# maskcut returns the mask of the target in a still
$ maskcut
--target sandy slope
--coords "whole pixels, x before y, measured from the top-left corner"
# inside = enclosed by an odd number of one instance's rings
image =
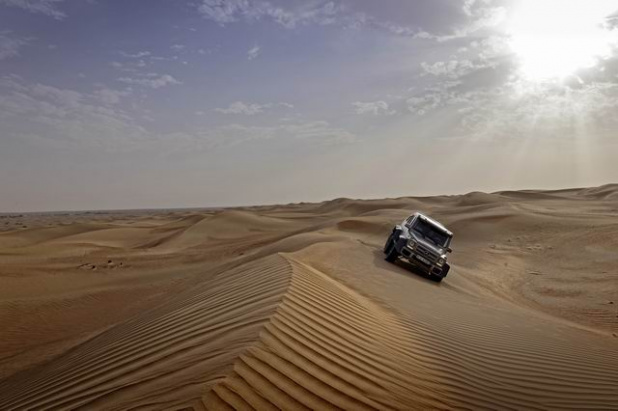
[[[415,409],[618,409],[618,185],[583,189],[481,193],[453,196],[363,201],[339,199],[319,204],[299,204],[228,210],[181,210],[10,216],[0,239],[0,409]],[[395,265],[384,262],[381,248],[391,226],[415,210],[422,210],[442,221],[456,233],[451,273],[441,285],[430,281],[400,261]]]

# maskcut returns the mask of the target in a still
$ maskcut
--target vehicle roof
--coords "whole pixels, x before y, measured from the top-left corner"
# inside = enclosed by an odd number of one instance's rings
[[[437,221],[419,212],[415,212],[414,215],[419,217],[429,222],[433,225],[436,226],[446,232],[449,236],[453,237],[453,233],[449,230],[443,225]]]

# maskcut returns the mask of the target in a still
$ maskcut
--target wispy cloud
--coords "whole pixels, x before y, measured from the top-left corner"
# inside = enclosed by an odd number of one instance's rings
[[[143,68],[149,65],[145,60],[139,59],[139,60],[136,59],[124,62],[114,61],[109,64],[114,68],[122,71],[133,72],[137,71],[142,68]]]
[[[396,113],[394,110],[390,110],[387,102],[380,100],[381,101],[367,102],[357,102],[351,103],[355,109],[356,113],[361,115],[365,114],[378,115],[392,115]]]
[[[574,85],[554,83],[535,84],[516,77],[500,85],[466,90],[467,86],[457,81],[447,81],[428,88],[423,92],[407,100],[408,110],[416,115],[425,116],[433,113],[440,117],[445,109],[459,117],[459,133],[474,139],[519,138],[538,136],[561,138],[571,138],[584,130],[592,135],[596,131],[611,133],[618,125],[618,120],[614,114],[618,109],[618,82],[591,82],[587,84],[578,83]]]
[[[270,19],[284,27],[289,28],[293,28],[300,25],[313,24],[325,25],[332,24],[336,21],[336,16],[342,10],[342,6],[337,5],[333,2],[329,2],[322,4],[315,4],[294,9],[286,9],[275,5],[267,1],[239,0],[202,0],[198,7],[198,11],[203,17],[216,22],[222,25],[239,21],[242,19],[251,20]]]
[[[357,28],[366,27],[385,31],[396,35],[441,42],[467,37],[482,30],[495,27],[506,19],[506,7],[494,5],[494,0],[465,0],[460,8],[467,19],[464,23],[460,23],[450,29],[451,33],[443,34],[435,34],[418,27],[405,26],[388,20],[383,20],[362,12],[354,12],[350,7],[338,2],[326,1],[307,2],[301,6],[294,6],[282,7],[265,0],[202,0],[197,7],[198,12],[205,18],[224,26],[228,24],[243,21],[269,20],[286,28],[291,29],[305,25],[336,25],[347,28]]]
[[[33,139],[42,144],[77,144],[94,147],[103,147],[114,150],[135,147],[138,142],[144,140],[147,136],[145,129],[135,122],[128,113],[119,108],[102,103],[100,93],[88,94],[38,83],[31,84],[16,76],[0,77],[0,117],[3,123],[3,132],[18,137]]]
[[[261,47],[257,45],[255,45],[250,49],[248,50],[247,55],[248,60],[252,60],[258,57],[261,53]]]
[[[0,5],[20,8],[33,13],[40,13],[54,18],[59,20],[63,19],[67,16],[63,11],[59,10],[56,6],[65,0],[0,0]]]
[[[0,60],[6,59],[12,57],[19,55],[19,49],[25,45],[29,44],[30,39],[21,37],[17,37],[10,31],[6,30],[4,31],[0,31]]]
[[[455,79],[469,73],[474,70],[480,68],[469,60],[465,59],[457,60],[453,59],[448,61],[441,61],[430,64],[422,61],[421,66],[425,73],[435,76],[446,76]]]
[[[319,142],[323,144],[329,144],[352,143],[356,141],[357,137],[352,133],[342,128],[332,126],[328,121],[313,121],[309,122],[282,125],[278,127],[278,131],[284,136],[303,140],[307,140]]]
[[[298,122],[268,126],[248,126],[240,124],[231,124],[207,131],[207,132],[195,133],[192,138],[202,142],[209,142],[211,146],[217,146],[236,145],[258,140],[280,139],[301,141],[306,144],[328,145],[341,144],[347,144],[355,142],[357,138],[354,134],[345,129],[333,126],[329,122],[320,120],[312,121]]]
[[[251,115],[255,115],[263,112],[265,108],[269,108],[272,106],[269,104],[251,104],[245,103],[241,101],[238,101],[231,104],[226,108],[216,108],[215,111],[224,114],[234,114]]]
[[[216,108],[215,111],[219,113],[225,114],[242,115],[247,115],[251,116],[262,113],[267,110],[277,106],[292,109],[294,106],[288,103],[283,102],[277,103],[267,103],[263,104],[251,103],[246,103],[241,101],[237,101],[232,103],[226,108]]]
[[[461,85],[461,82],[448,80],[428,87],[421,93],[407,99],[407,108],[411,113],[422,116],[436,109],[452,103],[457,99],[457,94],[454,90]]]
[[[101,87],[103,88],[98,89],[94,92],[94,96],[102,103],[108,105],[112,105],[119,104],[122,98],[131,95],[131,90],[116,90],[105,87]]]
[[[140,51],[133,53],[129,53],[121,51],[119,52],[123,57],[135,59],[140,59],[146,57],[151,56],[152,53],[149,51]]]
[[[135,85],[156,89],[170,85],[178,85],[183,83],[169,74],[165,74],[161,75],[154,73],[148,73],[139,77],[122,77],[117,80],[126,84]]]
[[[614,114],[618,109],[618,83],[601,83],[586,85],[574,89],[566,85],[552,84],[530,85],[521,80],[515,80],[500,87],[465,93],[449,101],[462,113],[461,125],[473,138],[518,138],[540,136],[565,139],[581,136],[582,129],[588,133],[605,132],[612,133],[618,125],[618,120]]]
[[[126,152],[150,150],[160,154],[175,152],[193,152],[197,150],[214,149],[249,143],[258,140],[280,139],[301,141],[305,144],[330,145],[355,142],[356,136],[343,128],[334,126],[326,121],[303,121],[257,126],[235,124],[199,129],[186,129],[163,133],[148,129],[136,120],[136,112],[125,107],[119,99],[132,95],[128,90],[120,91],[102,87],[89,94],[37,83],[29,84],[18,76],[0,77],[0,119],[3,123],[3,132],[16,138],[28,139],[44,146],[101,149],[111,152]]]
[[[457,39],[465,38],[482,30],[495,27],[504,21],[506,17],[506,8],[499,6],[493,5],[493,0],[465,0],[462,6],[462,10],[468,20],[464,23],[451,28],[451,32],[447,34],[437,34],[415,27],[402,26],[398,24],[388,21],[384,21],[368,18],[368,22],[373,26],[383,29],[393,34],[412,37],[418,39],[432,40],[440,42],[444,42]]]

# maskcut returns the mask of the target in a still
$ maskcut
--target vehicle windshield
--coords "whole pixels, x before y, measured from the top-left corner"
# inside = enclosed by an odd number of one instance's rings
[[[440,247],[447,247],[450,239],[450,237],[448,234],[426,221],[419,218],[416,222],[412,228],[413,231],[434,244]]]

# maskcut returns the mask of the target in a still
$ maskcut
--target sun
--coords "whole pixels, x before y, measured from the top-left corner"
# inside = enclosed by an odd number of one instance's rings
[[[612,45],[618,44],[618,30],[610,30],[607,26],[607,17],[618,9],[617,0],[522,0],[516,5],[509,24],[510,46],[520,62],[521,73],[525,78],[538,81],[565,78],[579,69],[593,67],[599,58],[610,56]]]

